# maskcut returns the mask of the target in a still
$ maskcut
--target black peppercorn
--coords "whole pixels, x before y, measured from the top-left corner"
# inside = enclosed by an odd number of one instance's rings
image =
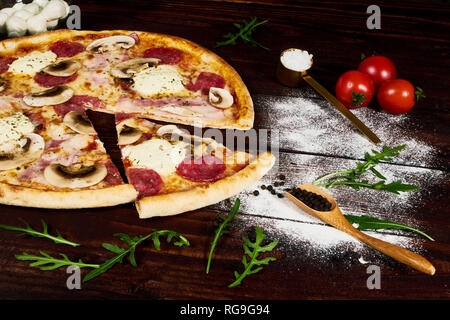
[[[253,191],[253,195],[258,196],[259,195],[259,191],[258,190],[254,190],[256,191]]]
[[[294,188],[293,190],[289,191],[292,195],[304,203],[311,208],[318,211],[330,211],[332,206],[330,202],[327,199],[320,195],[315,193],[311,192],[298,188]]]

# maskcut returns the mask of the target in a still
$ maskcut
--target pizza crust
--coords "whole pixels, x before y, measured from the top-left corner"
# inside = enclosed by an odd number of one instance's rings
[[[0,203],[10,205],[29,207],[60,209],[72,209],[89,208],[113,206],[131,202],[135,200],[137,196],[137,191],[129,184],[124,184],[101,189],[73,191],[50,191],[12,185],[4,183],[0,183]]]
[[[190,211],[214,204],[238,193],[249,187],[257,181],[271,169],[275,162],[275,157],[270,153],[263,153],[247,166],[235,174],[207,185],[195,188],[190,190],[142,198],[136,202],[136,207],[140,218],[149,218],[157,216],[166,216],[175,215],[183,212]]]

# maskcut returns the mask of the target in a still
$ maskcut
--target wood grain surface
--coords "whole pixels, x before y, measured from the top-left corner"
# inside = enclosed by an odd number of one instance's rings
[[[380,195],[364,198],[368,193],[338,188],[331,191],[345,214],[365,214],[413,225],[431,235],[436,241],[430,241],[410,232],[370,232],[375,236],[399,237],[408,240],[406,247],[421,254],[437,267],[434,277],[422,274],[368,248],[356,251],[343,246],[326,255],[317,256],[312,242],[293,242],[293,236],[286,232],[281,236],[274,231],[278,222],[289,222],[292,230],[298,225],[316,225],[325,235],[330,228],[303,215],[286,220],[279,211],[287,200],[274,197],[266,210],[259,212],[252,209],[268,195],[251,196],[252,189],[238,196],[244,201],[237,222],[218,244],[209,276],[204,271],[218,213],[227,213],[233,204],[231,199],[203,209],[171,217],[140,220],[132,204],[108,208],[73,210],[49,210],[4,206],[0,206],[0,224],[20,225],[20,217],[39,230],[41,218],[49,224],[51,232],[59,231],[64,237],[83,245],[75,249],[38,238],[19,237],[13,232],[0,229],[0,299],[261,299],[284,300],[311,299],[448,299],[450,279],[449,195],[450,133],[449,75],[450,29],[448,22],[450,7],[447,3],[416,1],[376,1],[382,10],[381,30],[367,30],[366,25],[368,1],[196,1],[97,0],[93,1],[74,1],[81,9],[81,29],[94,30],[117,29],[150,31],[184,37],[216,52],[237,70],[247,85],[255,103],[255,129],[278,130],[280,150],[276,167],[260,183],[271,184],[284,174],[286,186],[299,185],[309,179],[343,168],[350,168],[374,146],[363,144],[357,153],[348,135],[359,135],[350,128],[339,131],[332,127],[319,140],[295,143],[294,137],[301,137],[307,128],[294,126],[304,122],[291,104],[315,106],[326,111],[324,122],[338,119],[331,106],[309,87],[285,88],[275,80],[276,63],[281,51],[291,47],[303,48],[314,54],[313,77],[332,92],[337,78],[345,71],[356,68],[363,52],[369,55],[375,52],[388,56],[394,61],[401,77],[423,88],[427,97],[405,116],[400,124],[393,120],[392,134],[384,142],[394,143],[407,136],[421,146],[433,148],[429,154],[410,152],[402,153],[395,163],[382,165],[382,169],[421,187],[421,191],[409,198],[407,204],[399,198],[397,207],[391,196]],[[120,232],[135,235],[150,233],[153,228],[175,230],[188,238],[192,246],[179,248],[163,243],[159,252],[150,245],[141,245],[136,252],[138,267],[125,263],[116,265],[106,273],[82,285],[82,290],[68,290],[66,286],[67,274],[64,268],[52,271],[42,271],[14,258],[20,252],[37,253],[41,249],[54,256],[63,251],[71,258],[97,264],[113,256],[100,245],[105,242],[122,245],[113,235]],[[264,226],[271,241],[279,236],[280,244],[272,253],[277,259],[260,272],[245,279],[241,286],[230,289],[234,270],[242,271],[242,236],[251,236],[252,225]],[[226,33],[233,30],[233,23],[254,16],[270,21],[255,32],[254,38],[268,47],[268,51],[242,44],[215,49],[214,45]],[[123,174],[112,116],[89,112],[101,139]],[[381,290],[369,290],[366,285],[368,264],[359,263],[362,251],[364,259],[381,267]],[[280,121],[276,107],[285,102],[293,112]],[[375,102],[369,111],[354,111],[365,119],[381,112]],[[327,144],[331,135],[337,144]],[[392,206],[382,205],[383,201],[392,201]],[[390,130],[384,125],[383,135]],[[348,125],[342,117],[342,127]]]

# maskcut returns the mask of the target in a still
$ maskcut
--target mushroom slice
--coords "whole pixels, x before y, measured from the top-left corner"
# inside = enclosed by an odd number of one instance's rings
[[[45,147],[45,143],[43,138],[39,134],[30,133],[17,140],[11,140],[4,143],[0,145],[0,170],[7,170],[16,168],[33,161],[39,158],[43,152]]]
[[[173,125],[163,125],[165,126],[161,126],[157,131],[156,134],[160,136],[167,134],[176,134],[181,136],[183,135],[183,131],[178,128],[177,126]]]
[[[72,89],[66,86],[57,86],[40,92],[34,93],[24,96],[23,100],[27,105],[32,106],[37,106],[54,105],[63,103],[67,101],[72,97],[74,93]]]
[[[141,137],[143,133],[141,130],[134,127],[132,127],[126,124],[122,124],[118,129],[118,145],[126,145],[131,144],[139,140]]]
[[[45,73],[50,75],[57,76],[65,77],[70,76],[77,72],[83,66],[78,61],[72,60],[63,60],[56,63],[50,65],[42,69]]]
[[[148,67],[152,67],[158,64],[161,60],[154,58],[133,58],[135,59],[130,59],[119,63],[113,66],[110,72],[114,77],[121,78],[130,78],[136,73]]]
[[[106,166],[102,164],[98,164],[87,166],[78,163],[69,166],[65,166],[61,164],[52,164],[46,167],[44,171],[44,176],[48,183],[56,187],[69,188],[83,188],[97,184],[105,178],[107,174]]]
[[[127,49],[131,47],[135,44],[135,39],[129,36],[121,35],[115,35],[117,36],[112,36],[99,39],[96,40],[89,44],[86,49],[87,51],[98,52],[103,52],[113,48],[117,46]]]
[[[224,109],[228,108],[232,105],[234,100],[233,97],[229,91],[227,90],[215,87],[211,87],[209,93],[209,101],[213,106],[217,108]]]
[[[78,111],[70,111],[64,116],[63,121],[68,127],[77,132],[83,134],[91,135],[95,135],[97,134],[92,124],[84,112]]]

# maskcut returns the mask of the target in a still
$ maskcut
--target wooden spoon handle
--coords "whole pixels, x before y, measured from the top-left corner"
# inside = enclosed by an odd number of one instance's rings
[[[435,268],[428,260],[421,256],[413,252],[408,250],[381,240],[374,238],[363,233],[359,231],[351,234],[362,242],[387,255],[398,261],[407,265],[419,271],[432,275],[435,273]]]

